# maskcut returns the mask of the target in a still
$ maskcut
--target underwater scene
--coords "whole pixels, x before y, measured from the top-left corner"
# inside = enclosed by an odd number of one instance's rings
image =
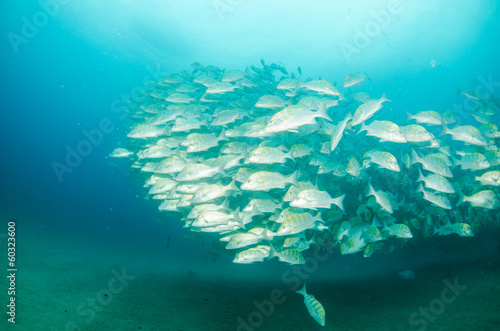
[[[2,69],[0,239],[3,264],[1,330],[164,330],[168,331],[409,330],[500,330],[500,17],[498,1],[359,0],[355,1],[213,0],[173,1],[96,1],[44,0],[2,4]]]

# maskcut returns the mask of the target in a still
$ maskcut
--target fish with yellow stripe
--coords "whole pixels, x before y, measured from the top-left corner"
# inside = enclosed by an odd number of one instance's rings
[[[310,314],[321,326],[325,326],[326,318],[324,309],[320,302],[312,295],[311,294],[307,294],[306,289],[306,284],[304,283],[303,287],[299,290],[295,291],[295,292],[303,295],[304,297],[304,302]]]

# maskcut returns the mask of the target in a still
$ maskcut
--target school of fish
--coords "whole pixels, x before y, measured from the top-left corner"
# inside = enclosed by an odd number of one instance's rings
[[[127,114],[132,123],[127,141],[114,150],[109,156],[127,159],[138,178],[143,181],[147,196],[158,201],[160,211],[176,216],[184,227],[207,236],[215,236],[230,250],[235,250],[234,263],[252,263],[276,259],[289,264],[304,264],[304,251],[338,247],[342,254],[360,253],[367,258],[375,252],[388,252],[412,240],[438,235],[472,236],[481,228],[500,221],[498,214],[500,177],[500,132],[494,120],[500,105],[500,98],[494,94],[483,96],[473,90],[459,91],[461,98],[468,98],[476,107],[470,114],[460,114],[459,121],[451,111],[422,110],[401,118],[404,109],[392,109],[393,102],[385,94],[371,95],[358,89],[370,80],[366,74],[354,73],[347,76],[342,87],[323,79],[303,79],[300,67],[296,76],[275,63],[268,65],[261,59],[261,66],[250,66],[243,71],[193,64],[193,68],[147,84],[144,94],[129,98]],[[321,317],[313,316],[324,326],[324,309]],[[302,293],[306,301],[311,300],[304,287]]]

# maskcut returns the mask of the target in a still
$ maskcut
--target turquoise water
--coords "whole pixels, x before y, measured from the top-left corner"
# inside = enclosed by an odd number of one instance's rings
[[[41,321],[40,330],[75,329],[73,322],[83,330],[133,330],[137,329],[180,330],[236,330],[239,316],[246,318],[255,309],[251,302],[264,300],[277,287],[291,300],[253,329],[270,330],[290,329],[287,318],[298,316],[301,330],[321,328],[308,314],[299,295],[290,292],[291,285],[282,279],[287,267],[273,261],[251,266],[233,264],[234,251],[229,252],[216,240],[184,230],[176,217],[158,213],[158,202],[144,199],[146,192],[128,163],[107,157],[114,148],[126,142],[132,123],[122,115],[129,97],[145,91],[144,82],[161,80],[169,74],[193,70],[192,63],[244,71],[247,66],[276,63],[303,78],[326,79],[342,90],[343,79],[352,72],[366,73],[371,79],[353,88],[378,99],[383,92],[393,101],[375,119],[382,120],[386,116],[402,126],[407,114],[425,110],[454,113],[459,125],[481,125],[469,115],[470,101],[456,90],[475,89],[483,95],[500,95],[499,48],[497,1],[456,2],[374,1],[329,2],[320,0],[308,5],[298,1],[232,1],[226,0],[178,2],[59,1],[54,0],[2,5],[1,86],[3,104],[0,119],[2,160],[0,167],[2,228],[12,219],[17,220],[19,253],[19,295],[24,304],[18,307],[18,323],[7,327],[33,331],[35,321]],[[443,279],[464,276],[472,294],[455,306],[449,304],[436,321],[428,322],[428,329],[449,329],[469,304],[478,310],[496,306],[480,299],[479,283],[488,283],[486,293],[499,293],[498,283],[481,277],[498,276],[498,231],[493,221],[497,213],[480,211],[474,216],[486,217],[472,239],[455,236],[420,238],[414,248],[411,243],[390,254],[376,252],[371,260],[358,255],[341,255],[337,246],[334,255],[308,278],[308,289],[324,304],[327,316],[326,329],[422,329],[408,322],[411,314],[440,295]],[[391,324],[362,299],[354,299],[355,288],[377,284],[371,291],[383,298],[388,283],[395,282],[391,270],[414,269],[417,281],[395,285],[408,293],[403,302],[409,306],[403,312],[381,300],[372,304],[401,317]],[[88,297],[96,295],[122,266],[138,276],[137,288],[128,287],[93,318],[77,307]],[[475,315],[463,325],[492,330],[499,326],[496,312]],[[131,302],[141,301],[141,288],[146,288],[153,298],[134,316]],[[361,310],[373,324],[353,318]],[[335,269],[341,270],[339,278],[326,277]],[[214,286],[221,276],[228,286]],[[56,274],[66,276],[55,282],[48,281]],[[338,308],[344,311],[345,320],[335,315]],[[366,280],[358,272],[380,278]],[[216,302],[207,308],[197,301]],[[252,294],[252,287],[261,289],[258,295]],[[498,125],[498,114],[490,120]],[[345,201],[352,212],[353,201]],[[176,298],[176,304],[168,300],[169,295]],[[185,286],[188,292],[174,292]],[[227,306],[222,311],[216,301]],[[161,316],[168,306],[169,316]]]

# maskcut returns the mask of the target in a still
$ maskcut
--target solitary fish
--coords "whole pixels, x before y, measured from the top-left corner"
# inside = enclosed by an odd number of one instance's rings
[[[108,156],[118,158],[124,158],[129,157],[129,156],[134,154],[134,153],[127,150],[128,149],[121,148],[117,148],[112,151],[112,153]]]
[[[359,73],[355,72],[357,73],[352,73],[347,76],[346,75],[345,81],[343,87],[346,88],[359,84],[367,79],[370,80],[372,80],[367,76],[366,72],[365,74]]]
[[[323,94],[335,96],[339,96],[340,94],[333,84],[325,80],[314,80],[301,84],[301,87]]]
[[[388,141],[400,143],[406,143],[407,141],[400,127],[396,124],[392,122],[388,121],[381,121],[375,120],[368,125],[362,124],[358,134],[363,131],[367,130],[367,136],[374,136],[380,138],[380,142]]]
[[[480,176],[481,177],[477,176],[475,178],[476,181],[480,181],[482,186],[483,185],[487,185],[500,186],[500,171],[490,171]]]
[[[272,95],[263,95],[258,101],[255,105],[255,107],[260,108],[280,108],[289,105],[289,102],[286,101],[282,99],[278,96]]]
[[[407,112],[408,117],[407,121],[414,119],[418,123],[423,123],[431,125],[441,125],[443,121],[443,120],[442,116],[438,113],[434,111],[430,110],[431,111],[421,111],[414,115],[411,114]]]
[[[437,194],[432,193],[434,192],[429,191],[425,191],[422,185],[423,184],[420,184],[418,190],[417,188],[417,192],[422,192],[424,196],[422,197],[426,200],[430,202],[435,205],[444,209],[448,209],[448,210],[452,209],[451,205],[447,197],[443,195]]]
[[[471,196],[466,196],[460,192],[459,195],[459,200],[457,206],[465,202],[469,202],[473,207],[480,207],[488,209],[495,209],[500,207],[500,203],[494,191],[489,190],[483,190]]]
[[[325,119],[329,121],[332,121],[330,117],[328,116],[326,111],[326,107],[322,107],[316,112],[310,111],[307,107],[299,105],[293,105],[287,107],[274,115],[272,117],[265,128],[265,133],[273,133],[292,130],[292,131],[296,131],[301,126],[307,124],[315,124],[315,118],[320,117]]]
[[[360,164],[355,157],[351,157],[351,158],[348,163],[346,168],[346,172],[355,177],[359,177],[360,176],[361,166]]]
[[[366,102],[358,107],[355,112],[351,124],[353,126],[360,124],[366,120],[372,117],[376,112],[382,108],[382,103],[387,101],[391,101],[386,96],[384,92],[380,99],[371,99]]]
[[[375,191],[372,186],[369,182],[367,197],[370,196],[374,196],[377,203],[386,211],[391,214],[393,213],[393,210],[391,202],[389,195],[385,192],[381,191]]]
[[[413,271],[411,270],[404,270],[399,272],[393,271],[394,276],[395,276],[401,279],[406,280],[411,280],[415,279],[415,275]]]
[[[307,295],[306,289],[306,285],[304,282],[304,286],[299,290],[295,292],[301,294],[304,296],[304,302],[310,314],[321,326],[325,326],[325,311],[323,307],[319,301],[315,299],[314,295],[308,294]]]
[[[338,145],[345,129],[348,121],[352,120],[352,116],[351,113],[348,113],[345,118],[336,125],[331,135],[330,150],[331,151],[333,151]]]
[[[444,124],[442,125],[443,129],[441,135],[450,134],[453,140],[457,140],[465,142],[469,144],[480,146],[488,146],[486,141],[479,130],[473,126],[470,125],[458,126],[452,129],[447,128]]]

